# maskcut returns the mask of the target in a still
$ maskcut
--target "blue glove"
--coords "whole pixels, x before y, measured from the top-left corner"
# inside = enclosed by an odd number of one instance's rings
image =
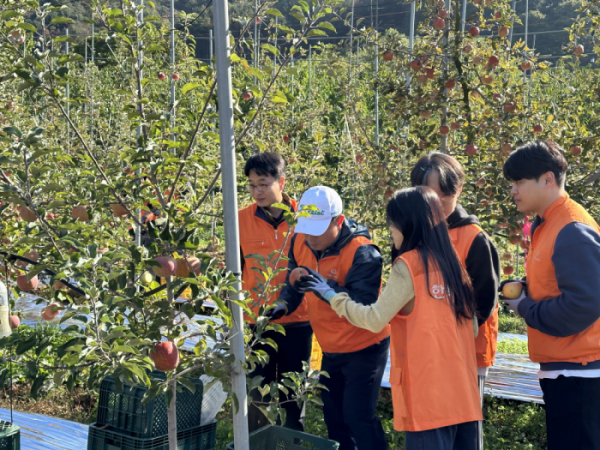
[[[301,277],[296,283],[297,290],[302,293],[311,292],[315,294],[320,299],[329,304],[330,300],[336,295],[336,293],[325,278],[317,272],[309,268],[302,266],[309,274]]]
[[[283,317],[287,314],[287,305],[283,303],[277,303],[274,305],[264,313],[265,317],[269,318],[269,321],[277,320]]]

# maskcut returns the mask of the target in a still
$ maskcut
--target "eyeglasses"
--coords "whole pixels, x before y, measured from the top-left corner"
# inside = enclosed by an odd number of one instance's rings
[[[251,193],[255,190],[261,193],[266,191],[275,181],[272,182],[268,184],[262,184],[256,185],[248,184],[246,185],[247,191]]]

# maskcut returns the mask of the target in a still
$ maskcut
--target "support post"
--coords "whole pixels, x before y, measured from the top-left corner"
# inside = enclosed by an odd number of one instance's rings
[[[233,273],[238,280],[234,286],[236,292],[241,291],[241,266],[239,234],[236,169],[232,90],[232,80],[230,58],[230,50],[228,4],[226,0],[216,0],[213,4],[213,18],[215,41],[219,127],[221,155],[224,214],[224,226],[226,246],[226,269]],[[236,450],[249,450],[249,442],[248,435],[246,377],[244,371],[244,326],[242,309],[231,300],[228,305],[232,312],[233,326],[231,332],[231,348],[236,359],[231,368],[233,393],[237,398],[239,407],[234,413],[233,421],[234,443]],[[234,300],[243,298],[241,294],[233,294],[230,298]]]
[[[174,0],[170,0],[170,8],[171,28],[170,32],[171,48],[171,74],[172,72],[171,81],[170,91],[171,99],[170,98],[171,106],[171,135],[172,141],[175,141],[175,135],[174,131],[175,127],[175,80],[172,78],[175,73],[175,21],[174,17],[175,11],[174,4]],[[177,149],[173,148],[172,152],[175,153]]]

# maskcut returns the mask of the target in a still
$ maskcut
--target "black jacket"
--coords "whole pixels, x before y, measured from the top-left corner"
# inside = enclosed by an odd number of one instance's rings
[[[351,267],[344,280],[345,286],[338,286],[336,282],[332,280],[327,281],[336,292],[346,292],[355,302],[367,305],[374,303],[378,300],[381,285],[383,261],[379,249],[374,245],[363,245],[356,250]],[[357,236],[370,237],[367,227],[358,224],[352,220],[346,219],[336,241],[323,252],[316,252],[311,249],[317,260],[339,254],[341,249]],[[294,250],[297,235],[293,235],[288,256],[288,273],[285,284],[282,289],[279,299],[287,304],[289,314],[293,313],[303,300],[304,295],[295,290],[289,283],[289,273],[299,265],[294,256]],[[307,245],[306,240],[303,245]]]
[[[500,263],[497,250],[487,233],[481,232],[475,238],[469,250],[466,260],[466,269],[473,285],[477,308],[477,319],[480,327],[492,314],[497,304],[500,275]],[[469,214],[458,204],[456,208],[447,219],[448,228],[453,229],[472,224],[479,225],[477,217]],[[399,255],[392,244],[392,262],[396,259]]]

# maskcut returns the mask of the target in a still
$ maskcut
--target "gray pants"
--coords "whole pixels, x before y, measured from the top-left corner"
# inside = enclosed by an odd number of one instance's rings
[[[477,450],[484,450],[483,441],[483,421],[477,422],[478,425],[477,430],[478,439],[478,443]],[[484,388],[486,376],[484,375],[478,375],[478,383],[481,401],[482,410],[483,408],[484,392]]]

